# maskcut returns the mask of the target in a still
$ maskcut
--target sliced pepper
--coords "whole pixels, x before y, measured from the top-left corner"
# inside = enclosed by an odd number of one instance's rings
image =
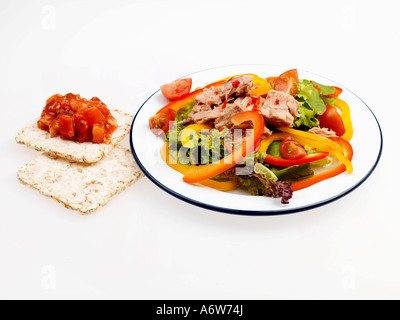
[[[326,158],[329,154],[329,152],[315,152],[317,153],[307,155],[306,157],[300,159],[294,160],[289,160],[276,157],[269,155],[264,159],[264,161],[273,165],[284,167],[287,166],[294,166],[309,163],[320,160]]]
[[[252,90],[252,95],[257,97],[259,96],[266,95],[272,88],[269,82],[265,79],[253,74],[249,74],[253,76],[253,83],[257,87]]]
[[[342,144],[338,144],[336,140],[324,138],[311,133],[302,132],[298,130],[290,129],[291,130],[305,134],[319,137],[324,139],[328,141],[340,147],[340,151],[338,148],[334,149],[330,146],[332,144],[321,143],[320,141],[314,140],[308,138],[303,135],[297,135],[285,133],[276,133],[263,140],[261,143],[260,152],[266,152],[270,144],[274,141],[284,140],[287,136],[291,136],[295,141],[299,142],[302,146],[307,147],[311,147],[322,151],[331,153],[333,155],[341,162],[345,165],[346,169],[349,173],[353,173],[353,167],[351,163],[348,159],[343,153],[343,149]]]
[[[233,167],[243,159],[247,155],[254,151],[263,134],[265,123],[262,115],[254,111],[246,111],[234,115],[231,120],[234,125],[238,125],[245,122],[251,121],[253,124],[252,134],[245,140],[243,142],[239,148],[233,151],[233,153],[220,160],[220,161],[205,165],[195,166],[191,166],[183,178],[184,181],[190,183],[197,183],[216,176],[224,172]]]
[[[213,127],[209,125],[205,124],[191,124],[184,128],[181,133],[181,141],[183,146],[187,148],[193,148],[194,144],[192,140],[191,141],[191,136],[196,133],[199,133],[203,131],[209,131],[213,129]]]
[[[332,147],[328,146],[325,144],[318,141],[313,141],[309,139],[302,137],[297,137],[297,141],[303,145],[308,143],[315,148],[324,151],[331,153],[334,156],[341,162],[345,165],[346,169],[349,173],[353,173],[353,168],[352,164],[344,154],[343,148],[341,144],[340,145],[340,150],[334,149]],[[331,139],[327,139],[329,140],[333,140],[333,138]]]
[[[282,141],[287,137],[292,137],[294,136],[286,133],[274,133],[261,141],[261,144],[259,149],[258,152],[261,152],[266,153],[270,145],[275,141]]]
[[[161,157],[166,164],[173,169],[183,174],[187,173],[191,166],[187,165],[180,164],[170,155],[169,150],[169,144],[165,143],[160,151]],[[232,180],[228,181],[217,181],[208,179],[200,182],[200,184],[220,191],[226,192],[234,190],[238,187],[238,183]]]
[[[341,117],[343,121],[344,125],[346,129],[346,133],[341,137],[347,141],[351,141],[352,138],[354,133],[353,131],[353,127],[351,119],[351,114],[350,109],[348,105],[344,100],[339,99],[336,101],[336,105],[341,111]]]
[[[346,167],[344,164],[340,164],[340,165],[333,169],[314,176],[307,179],[292,183],[292,191],[298,191],[304,189],[322,181],[332,178],[341,174],[346,171]],[[346,140],[342,138],[332,138],[342,146],[345,155],[348,160],[351,161],[353,157],[353,150],[351,144]]]
[[[313,133],[303,131],[290,128],[286,127],[277,128],[278,130],[298,136],[310,139],[324,144],[330,147],[335,150],[342,151],[342,147],[338,144],[330,139]]]

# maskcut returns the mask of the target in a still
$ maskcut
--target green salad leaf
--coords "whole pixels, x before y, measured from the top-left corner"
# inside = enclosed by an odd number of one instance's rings
[[[320,90],[321,90],[321,94],[324,95],[330,95],[334,93],[335,93],[336,89],[333,87],[320,84],[314,81],[312,81],[313,86],[317,85]]]
[[[282,143],[282,141],[273,141],[268,148],[267,153],[272,156],[279,158],[283,158],[281,154],[280,148]]]
[[[331,106],[335,106],[338,99],[338,97],[322,97],[323,100],[325,104],[327,104]]]
[[[183,147],[181,139],[181,132],[185,127],[175,122],[174,126],[166,133],[166,140],[170,145],[170,150],[176,152],[173,154],[177,154],[177,162],[183,164],[208,164],[219,160],[225,157],[229,153],[226,149],[224,144],[225,138],[230,132],[227,128],[221,132],[215,129],[208,134],[198,133],[191,135],[191,140],[194,144],[194,148],[189,148]]]
[[[296,97],[300,105],[299,114],[301,115],[294,121],[295,127],[308,131],[310,129],[319,125],[318,117],[323,114],[326,110],[326,106],[324,101],[319,91],[314,87],[313,82],[306,80],[299,80],[299,86],[298,84],[299,91]]]
[[[176,117],[175,119],[177,123],[180,123],[187,120],[188,119],[188,115],[190,114],[192,110],[195,105],[195,101],[192,101],[184,107],[177,111],[179,112],[176,113]]]
[[[245,176],[239,176],[237,177],[238,181],[243,188],[247,190],[250,194],[257,196],[261,196],[265,195],[266,191],[266,189],[263,183],[257,178],[253,176],[249,175]]]
[[[288,167],[286,167],[282,169],[277,167],[271,166],[270,170],[272,171],[279,180],[284,181],[292,182],[308,178],[314,175],[314,173],[309,163],[306,164]]]

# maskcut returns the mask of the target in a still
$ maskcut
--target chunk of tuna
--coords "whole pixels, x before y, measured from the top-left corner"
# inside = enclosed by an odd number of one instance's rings
[[[281,92],[273,90],[270,90],[266,98],[262,98],[260,102],[260,113],[265,117],[266,122],[276,127],[283,126],[293,126],[293,122],[295,118],[299,117],[299,104],[297,100],[292,96],[286,93]]]
[[[221,105],[224,101],[225,100],[225,96],[224,91],[222,86],[218,87],[205,88],[195,99],[196,106],[197,105],[206,105],[210,107]]]
[[[213,121],[221,114],[222,110],[222,106],[212,108],[211,106],[204,104],[194,105],[192,112],[188,115],[188,121],[194,122],[195,123],[199,123],[203,124],[212,122]]]
[[[231,118],[238,113],[245,111],[248,111],[252,109],[252,101],[251,97],[240,97],[231,103],[227,103],[226,106],[215,121],[215,125],[216,129],[220,130],[225,128],[232,129],[233,127],[233,123],[231,122]]]
[[[234,77],[225,83],[224,87],[225,99],[228,101],[234,100],[235,98],[243,96],[249,96],[251,95],[251,91],[254,87],[253,81],[253,77],[248,75],[244,75],[242,76]]]
[[[333,138],[337,137],[336,132],[330,129],[326,128],[321,128],[315,127],[311,129],[310,128],[309,132],[312,133],[319,135],[323,137],[329,138]]]

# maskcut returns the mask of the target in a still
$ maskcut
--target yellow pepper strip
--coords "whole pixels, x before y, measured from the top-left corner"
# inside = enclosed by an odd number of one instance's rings
[[[161,157],[166,164],[173,169],[184,175],[190,169],[191,165],[184,165],[177,163],[177,161],[170,156],[169,151],[169,144],[165,143],[160,151]],[[222,182],[209,179],[204,181],[200,182],[201,185],[209,187],[220,191],[225,192],[231,191],[237,189],[239,183],[232,181],[224,181]]]
[[[270,145],[275,141],[283,141],[286,137],[290,136],[293,137],[292,135],[285,133],[275,133],[266,138],[261,141],[261,144],[258,152],[261,152],[266,153]]]
[[[203,124],[191,124],[186,127],[182,130],[181,135],[181,141],[183,146],[187,148],[193,148],[194,144],[191,138],[192,135],[197,133],[201,133],[203,131],[209,131],[213,129],[213,127],[209,125]]]
[[[301,144],[305,144],[309,143],[314,147],[322,151],[325,151],[330,153],[334,156],[342,163],[346,166],[346,170],[350,173],[354,172],[353,171],[353,167],[351,161],[344,155],[343,151],[340,151],[329,146],[321,142],[312,140],[311,144],[310,139],[298,136],[296,136],[295,140]]]
[[[286,133],[280,132],[278,133],[272,134],[272,135],[266,138],[261,141],[260,147],[258,152],[262,152],[266,153],[270,145],[275,141],[283,141],[285,138],[290,137],[294,140],[298,142],[305,148],[307,148],[311,150],[316,148],[315,142],[306,138],[301,138],[301,137]]]
[[[351,141],[354,132],[353,131],[353,125],[352,125],[350,109],[348,105],[344,100],[338,99],[336,103],[336,105],[341,111],[341,117],[345,126],[346,130],[345,134],[341,137],[347,141]]]
[[[252,91],[252,96],[256,96],[256,97],[264,95],[268,93],[272,88],[269,82],[265,79],[258,76],[254,74],[243,74],[230,77],[220,80],[222,81],[226,81],[232,79],[232,78],[246,75],[253,76],[253,84],[254,82],[255,87]]]
[[[346,166],[346,170],[350,173],[354,172],[353,171],[353,167],[350,160],[344,156],[343,151],[341,151],[334,149],[330,146],[324,143],[314,140],[312,140],[306,137],[285,133],[276,133],[262,140],[259,152],[267,152],[268,148],[272,142],[277,141],[283,141],[286,137],[290,136],[296,141],[303,146],[313,147],[319,150],[331,153],[334,156],[342,163]],[[332,140],[326,139],[330,141]]]
[[[298,136],[310,139],[321,143],[326,145],[330,147],[334,150],[336,150],[342,153],[343,153],[343,148],[337,143],[325,137],[316,134],[290,128],[286,127],[277,128],[278,130]]]

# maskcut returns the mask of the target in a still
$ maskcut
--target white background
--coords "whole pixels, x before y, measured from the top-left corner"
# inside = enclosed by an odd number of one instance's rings
[[[22,1],[0,0],[0,36],[1,168],[0,191],[1,197],[0,230],[0,298],[61,298],[202,299],[335,299],[400,298],[400,235],[398,147],[399,109],[400,6],[398,1],[202,1],[121,1]],[[158,188],[145,178],[112,199],[108,205],[89,217],[66,209],[54,200],[41,196],[37,191],[19,183],[16,174],[19,168],[39,154],[15,143],[14,138],[19,129],[30,124],[39,116],[45,101],[51,94],[73,92],[86,97],[98,96],[109,105],[134,114],[142,104],[160,85],[192,72],[216,66],[241,63],[254,63],[280,65],[312,71],[341,83],[359,95],[373,110],[382,125],[385,142],[382,160],[370,179],[354,192],[339,201],[317,209],[287,216],[265,217],[235,216],[204,210],[179,201]]]

